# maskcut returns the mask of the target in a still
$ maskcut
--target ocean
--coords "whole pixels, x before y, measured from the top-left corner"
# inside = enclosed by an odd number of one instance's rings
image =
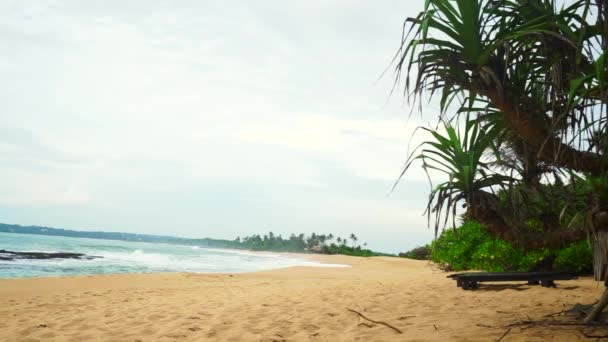
[[[236,273],[275,269],[296,266],[329,267],[344,267],[346,265],[326,264],[301,258],[266,252],[254,252],[235,250],[203,248],[198,246],[189,246],[153,243],[65,237],[6,233],[0,233],[0,249],[23,252],[69,252],[101,257],[88,260],[84,259],[11,260],[0,260],[0,278],[14,278],[129,273],[178,272],[211,273]]]

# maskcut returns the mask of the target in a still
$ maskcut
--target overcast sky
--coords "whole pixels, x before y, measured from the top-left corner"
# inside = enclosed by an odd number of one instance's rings
[[[271,231],[281,234],[318,232],[344,236],[354,233],[374,250],[397,252],[431,241],[433,234],[422,215],[429,190],[425,175],[418,169],[408,174],[394,193],[389,193],[405,159],[408,142],[416,126],[424,121],[416,114],[409,120],[410,109],[399,94],[390,97],[393,73],[379,80],[399,45],[403,20],[418,13],[424,0],[412,1],[224,1],[40,1],[4,0],[0,2],[0,222],[88,230],[100,230],[198,237],[228,238]],[[435,106],[428,106],[423,119],[432,119],[437,113]]]

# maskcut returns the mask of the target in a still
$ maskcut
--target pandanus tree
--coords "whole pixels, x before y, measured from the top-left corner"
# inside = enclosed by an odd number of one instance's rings
[[[423,169],[427,171],[443,173],[449,179],[432,187],[426,211],[430,224],[431,216],[435,215],[435,234],[437,234],[441,225],[445,226],[450,216],[454,221],[459,204],[464,204],[470,216],[477,217],[499,236],[510,232],[500,230],[505,224],[499,221],[501,217],[498,213],[498,197],[491,191],[496,187],[502,187],[510,181],[510,177],[492,172],[487,162],[484,161],[484,154],[490,150],[494,150],[492,146],[495,135],[494,131],[485,131],[477,121],[467,120],[464,123],[464,132],[462,136],[459,130],[446,121],[442,121],[443,127],[443,132],[438,129],[421,128],[430,134],[432,139],[424,142],[415,149],[406,163],[401,175],[405,174],[415,161],[421,161]]]
[[[529,180],[538,180],[539,174],[552,170],[576,177],[603,179],[607,178],[608,120],[608,65],[606,61],[608,46],[608,0],[426,0],[423,11],[416,17],[407,19],[400,48],[395,58],[397,84],[404,84],[405,95],[414,105],[427,97],[439,99],[442,119],[454,122],[463,121],[463,113],[470,120],[488,123],[497,129],[496,136],[506,138],[514,152],[528,161],[522,165],[536,169],[523,170],[534,176]],[[434,188],[429,209],[439,215],[444,202],[448,209],[460,200],[465,201],[470,211],[493,232],[525,247],[534,247],[534,241],[540,241],[548,247],[583,238],[586,229],[591,233],[594,246],[594,269],[597,280],[606,280],[608,267],[608,197],[599,189],[588,202],[584,224],[550,231],[532,232],[491,220],[492,206],[483,207],[474,195],[481,194],[491,202],[493,197],[485,194],[493,185],[483,186],[481,173],[465,182],[455,177],[464,170],[445,163],[447,157],[459,162],[456,155],[442,152],[444,140],[434,134],[435,142],[428,144],[433,148],[423,151],[423,162],[432,160],[449,172],[451,181]],[[594,320],[608,302],[608,290],[587,320]],[[485,170],[485,166],[479,163],[477,171]],[[474,153],[469,151],[467,157],[472,158]],[[512,182],[506,190],[514,189]]]

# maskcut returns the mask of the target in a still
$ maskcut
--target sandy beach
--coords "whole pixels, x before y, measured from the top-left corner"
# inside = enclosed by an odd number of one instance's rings
[[[320,261],[353,265],[348,268],[299,267],[254,273],[210,275],[204,274],[154,274],[90,276],[55,278],[0,280],[0,341],[329,341],[443,341],[447,340],[490,341],[499,339],[507,330],[505,325],[527,319],[541,319],[578,303],[589,304],[598,298],[603,288],[590,278],[558,282],[555,289],[524,285],[502,285],[484,286],[476,291],[462,291],[442,272],[427,262],[395,258],[361,258],[341,256],[313,256]],[[513,327],[501,341],[564,341],[589,340],[575,327],[554,327]],[[607,332],[586,328],[589,334],[603,334]]]

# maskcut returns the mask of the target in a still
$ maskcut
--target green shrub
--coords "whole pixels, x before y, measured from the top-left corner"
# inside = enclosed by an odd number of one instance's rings
[[[553,268],[557,270],[567,270],[582,273],[589,273],[592,269],[592,251],[587,240],[574,243],[564,248],[555,250],[545,249],[529,251],[525,251],[501,239],[493,238],[480,223],[473,221],[467,221],[455,231],[451,229],[446,230],[432,243],[430,259],[444,268],[454,271],[472,269],[497,272],[515,270],[528,271],[534,268],[547,258],[554,257]]]
[[[546,258],[551,256],[552,251],[546,248],[545,249],[530,251],[522,254],[517,270],[522,271],[528,271],[532,270],[535,266],[541,262]]]
[[[494,239],[485,242],[478,246],[475,252],[473,253],[470,264],[471,268],[497,272],[511,270],[516,270],[519,264],[522,254],[520,250],[516,250],[511,244],[499,239]]]
[[[592,250],[588,241],[584,240],[573,244],[565,248],[556,251],[556,258],[554,262],[554,266],[556,269],[569,270],[581,273],[590,273],[592,270]]]
[[[355,247],[348,246],[344,244],[339,245],[332,243],[329,245],[324,245],[322,248],[322,253],[327,254],[338,254],[354,256],[360,256],[367,257],[381,255],[368,249],[364,249],[359,246]]]
[[[444,230],[440,237],[434,241],[432,245],[431,260],[442,265],[449,265],[451,269],[456,270],[472,269],[471,263],[473,254],[475,253],[479,245],[491,239],[491,237],[480,223],[473,221],[468,221],[456,230],[452,229]]]
[[[420,260],[428,260],[430,256],[431,252],[431,248],[429,244],[424,246],[416,247],[409,251],[403,253],[399,253],[399,257],[407,258],[411,259]]]

